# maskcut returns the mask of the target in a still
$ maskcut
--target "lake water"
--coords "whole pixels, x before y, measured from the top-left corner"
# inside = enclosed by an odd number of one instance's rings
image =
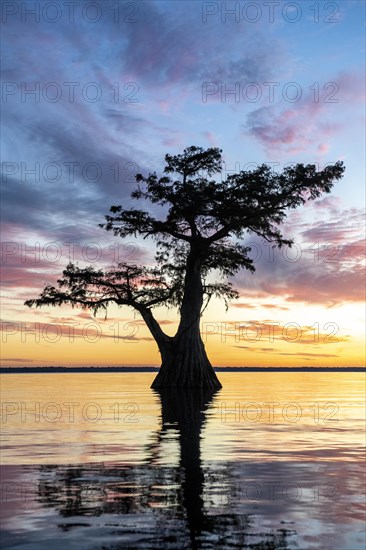
[[[291,549],[357,550],[365,548],[365,433],[365,373],[252,373],[218,373],[224,388],[215,394],[193,391],[158,393],[150,389],[154,373],[16,374],[2,375],[2,465],[1,470],[2,548],[27,549],[181,549],[248,548],[260,550]]]

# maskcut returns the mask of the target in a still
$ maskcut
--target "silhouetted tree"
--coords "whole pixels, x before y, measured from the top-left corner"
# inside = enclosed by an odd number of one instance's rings
[[[46,286],[38,299],[31,299],[24,303],[29,306],[69,304],[91,309],[95,313],[113,303],[130,306],[140,313],[159,347],[162,363],[152,387],[200,387],[217,388],[221,386],[207,356],[200,334],[200,322],[205,296],[208,300],[213,296],[223,298],[226,303],[239,295],[225,279],[244,268],[254,272],[253,262],[248,255],[250,248],[243,245],[240,240],[246,232],[253,233],[278,246],[291,245],[293,241],[283,237],[278,226],[285,220],[288,211],[331,191],[334,181],[342,177],[344,170],[343,162],[338,162],[318,172],[315,165],[298,164],[293,167],[287,167],[279,175],[264,164],[254,170],[230,174],[225,181],[218,182],[211,178],[222,170],[222,151],[217,148],[202,149],[193,145],[178,155],[166,155],[165,175],[159,178],[155,172],[146,176],[136,174],[137,187],[130,196],[135,199],[143,199],[162,207],[163,215],[155,217],[154,212],[120,206],[112,206],[104,224],[99,225],[119,237],[137,236],[152,237],[157,243],[156,266],[152,268],[120,263],[110,271],[97,270],[92,267],[80,268],[70,262],[58,283],[58,287]],[[175,336],[167,336],[153,316],[153,307],[163,305],[179,307],[180,321]],[[212,282],[206,281],[210,272],[214,272],[219,279]]]

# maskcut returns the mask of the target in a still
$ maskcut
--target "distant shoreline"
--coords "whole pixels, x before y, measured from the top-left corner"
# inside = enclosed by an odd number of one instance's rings
[[[159,367],[135,367],[131,366],[119,367],[75,367],[49,366],[47,367],[0,367],[0,374],[9,374],[22,373],[26,374],[41,373],[122,373],[127,372],[131,373],[148,372],[158,372]],[[217,372],[366,372],[366,367],[217,367],[213,369]]]

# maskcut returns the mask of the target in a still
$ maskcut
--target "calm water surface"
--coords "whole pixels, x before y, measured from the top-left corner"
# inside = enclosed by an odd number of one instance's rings
[[[2,548],[30,549],[179,549],[248,548],[260,550],[291,549],[357,550],[365,548],[365,434],[365,373],[218,373],[224,388],[214,394],[194,391],[157,393],[150,388],[154,373],[74,374],[2,374],[2,465],[1,470]]]

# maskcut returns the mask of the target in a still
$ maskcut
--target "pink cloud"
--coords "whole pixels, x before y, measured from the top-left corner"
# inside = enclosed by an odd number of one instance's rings
[[[325,143],[321,143],[323,144],[319,144],[317,149],[320,154],[325,154],[329,152],[330,148],[329,144]]]
[[[170,103],[166,100],[160,100],[157,102],[161,112],[165,114],[165,113],[169,112],[170,108]]]
[[[162,144],[167,147],[178,147],[180,144],[181,143],[179,138],[165,138],[167,139],[163,139]]]
[[[365,78],[363,73],[350,72],[344,71],[339,74],[335,81],[339,88],[339,94],[342,101],[347,100],[353,103],[355,102],[359,103],[363,105],[365,101]]]
[[[240,291],[241,299],[237,307],[245,308],[245,299],[251,304],[258,299],[258,307],[277,306],[269,301],[268,297],[277,297],[288,303],[299,302],[311,304],[321,304],[328,308],[347,302],[362,302],[365,298],[365,272],[364,268],[365,250],[365,241],[362,235],[362,228],[364,224],[364,213],[362,209],[352,208],[341,211],[337,198],[327,197],[310,214],[315,221],[306,221],[306,217],[294,215],[285,225],[284,235],[299,235],[292,250],[274,250],[273,255],[269,254],[268,244],[254,237],[248,238],[247,245],[251,242],[255,244],[253,255],[257,272],[252,276],[240,271],[233,279],[233,284]],[[258,258],[258,249],[263,253]],[[322,218],[317,220],[318,215]]]
[[[363,77],[357,73],[344,72],[334,78],[334,82],[328,82],[325,89],[319,88],[319,96],[301,99],[288,108],[283,108],[283,104],[262,107],[249,114],[247,118],[247,131],[264,145],[268,152],[276,152],[281,151],[290,153],[301,152],[313,147],[318,143],[316,149],[319,154],[323,155],[330,151],[330,144],[322,140],[336,136],[346,123],[344,118],[334,121],[335,109],[341,101],[345,104],[352,105],[356,102],[361,103],[365,98]],[[344,115],[345,108],[335,114]]]
[[[258,302],[258,304],[253,304],[242,302],[233,302],[231,307],[235,307],[241,309],[256,309],[261,308],[272,309],[283,310],[287,310],[290,308],[279,305],[267,303],[262,303]]]
[[[311,203],[307,203],[311,206],[317,209],[323,209],[333,214],[334,214],[339,210],[341,205],[341,201],[340,197],[333,195],[329,195],[319,199]]]
[[[286,301],[293,302],[322,303],[328,307],[341,304],[343,302],[362,302],[365,298],[365,275],[363,267],[359,266],[351,271],[347,270],[340,270],[336,268],[328,273],[318,275],[314,275],[314,273],[304,272],[295,276],[289,281],[285,292],[287,293]],[[272,294],[283,294],[283,288],[276,288],[271,285],[266,285],[266,289]]]
[[[331,214],[331,218],[327,221],[318,221],[313,223],[304,230],[301,230],[301,235],[303,239],[310,243],[320,243],[324,245],[331,243],[335,243],[343,247],[352,245],[357,242],[362,242],[360,238],[362,234],[362,228],[364,224],[364,211],[361,209],[352,208],[348,210],[341,210],[337,208],[337,202],[335,198],[333,201],[331,197],[327,197],[317,205],[315,200],[313,204],[315,209],[326,210]]]
[[[282,151],[294,153],[301,152],[307,150],[322,138],[333,137],[341,128],[341,124],[332,122],[321,119],[322,114],[324,118],[326,104],[309,100],[297,103],[292,107],[279,112],[278,106],[263,107],[249,114],[247,120],[247,127],[249,134],[253,136],[257,139],[264,145],[268,152],[275,152]],[[327,144],[325,143],[318,146],[318,152],[322,154],[326,152]]]
[[[218,142],[215,136],[212,132],[208,131],[207,131],[203,133],[204,136],[212,147],[218,147]]]
[[[55,284],[61,273],[57,274],[51,273],[45,269],[42,270],[42,265],[33,262],[34,266],[39,270],[32,270],[35,268],[26,268],[22,265],[18,266],[10,266],[8,265],[2,269],[2,277],[1,286],[5,289],[17,289],[17,299],[20,296],[19,291],[20,288],[25,288],[40,289],[46,284]],[[44,264],[43,262],[43,267],[48,267]]]

